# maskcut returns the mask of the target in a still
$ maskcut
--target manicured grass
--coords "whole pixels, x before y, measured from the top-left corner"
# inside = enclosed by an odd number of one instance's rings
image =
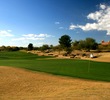
[[[11,59],[18,60],[23,60],[21,59],[30,60],[42,58],[52,58],[49,56],[39,56],[35,54],[28,53],[24,52],[0,52],[0,59],[3,60],[10,60],[8,59],[13,60]]]
[[[10,66],[23,68],[35,71],[38,71],[45,72],[57,75],[69,76],[72,77],[88,79],[94,80],[105,81],[110,81],[110,63],[98,62],[83,60],[64,59],[44,59],[44,57],[37,56],[32,54],[29,54],[21,52],[8,52],[9,54],[6,53],[6,55],[5,55],[5,51],[3,55],[3,53],[1,54],[3,58],[0,58],[1,59],[0,61],[0,65],[3,66]],[[14,55],[13,57],[9,57],[9,55]],[[8,56],[9,58],[9,59],[7,58]],[[39,59],[40,58],[42,59]]]

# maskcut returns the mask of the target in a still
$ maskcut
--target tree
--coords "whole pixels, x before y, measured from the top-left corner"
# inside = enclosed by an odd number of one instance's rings
[[[69,49],[70,51],[71,49],[70,50],[71,46],[71,41],[72,41],[70,36],[66,35],[63,35],[63,37],[62,35],[60,39],[59,37],[59,41],[61,48],[62,48],[66,51],[70,53]]]
[[[84,40],[74,41],[72,44],[74,49],[83,50],[89,51],[92,50],[96,50],[98,48],[98,44],[96,43],[95,39],[91,38],[87,38]]]
[[[49,45],[47,44],[43,44],[45,45],[42,45],[41,49],[40,47],[41,51],[44,51],[50,49]]]
[[[53,49],[54,46],[52,45],[50,45],[50,49]]]
[[[75,40],[76,41],[72,42],[72,48],[76,50],[80,50],[79,45],[79,41]]]
[[[31,43],[29,43],[28,48],[29,51],[33,50],[33,44]]]
[[[79,43],[79,49],[82,50],[82,49],[85,50],[86,49],[85,45],[85,43],[86,45],[85,40],[80,40]]]
[[[91,50],[96,50],[98,48],[98,44],[96,43],[95,39],[91,38],[86,38],[85,42],[85,46],[86,50],[90,51]]]

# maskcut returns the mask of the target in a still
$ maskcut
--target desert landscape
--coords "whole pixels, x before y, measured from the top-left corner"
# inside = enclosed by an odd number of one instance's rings
[[[110,100],[110,0],[0,0],[0,100]]]
[[[83,79],[72,78],[68,77],[58,76],[53,75],[44,73],[42,72],[35,72],[23,69],[10,67],[2,66],[0,68],[0,100],[68,100],[66,99],[73,100],[109,100],[110,98],[110,82],[94,81],[87,80]],[[103,53],[101,57],[93,59],[92,60],[102,61],[106,61],[110,62],[110,55],[107,55],[110,53]]]
[[[81,58],[84,59],[96,61],[103,62],[110,62],[110,53],[94,53],[94,55],[99,55],[99,57],[93,59],[89,58]]]

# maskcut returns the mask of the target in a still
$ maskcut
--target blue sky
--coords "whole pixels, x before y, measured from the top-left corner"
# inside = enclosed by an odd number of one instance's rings
[[[58,41],[61,36],[66,34],[70,36],[73,41],[76,40],[84,39],[88,37],[94,38],[98,43],[102,40],[109,41],[110,39],[110,1],[108,0],[0,0],[0,46],[4,45],[7,46],[24,46],[26,47],[29,43],[33,43],[34,46],[40,46],[44,44],[54,45],[58,45]]]

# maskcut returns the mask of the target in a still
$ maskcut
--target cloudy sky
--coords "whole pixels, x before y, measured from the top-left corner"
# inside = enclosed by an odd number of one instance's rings
[[[0,0],[0,46],[4,45],[7,46],[26,46],[30,43],[33,43],[34,46],[40,46],[44,44],[50,44],[57,45],[60,37],[65,34],[69,35],[73,41],[76,40],[84,39],[88,37],[94,38],[98,43],[102,40],[109,41],[110,39],[110,0]]]

